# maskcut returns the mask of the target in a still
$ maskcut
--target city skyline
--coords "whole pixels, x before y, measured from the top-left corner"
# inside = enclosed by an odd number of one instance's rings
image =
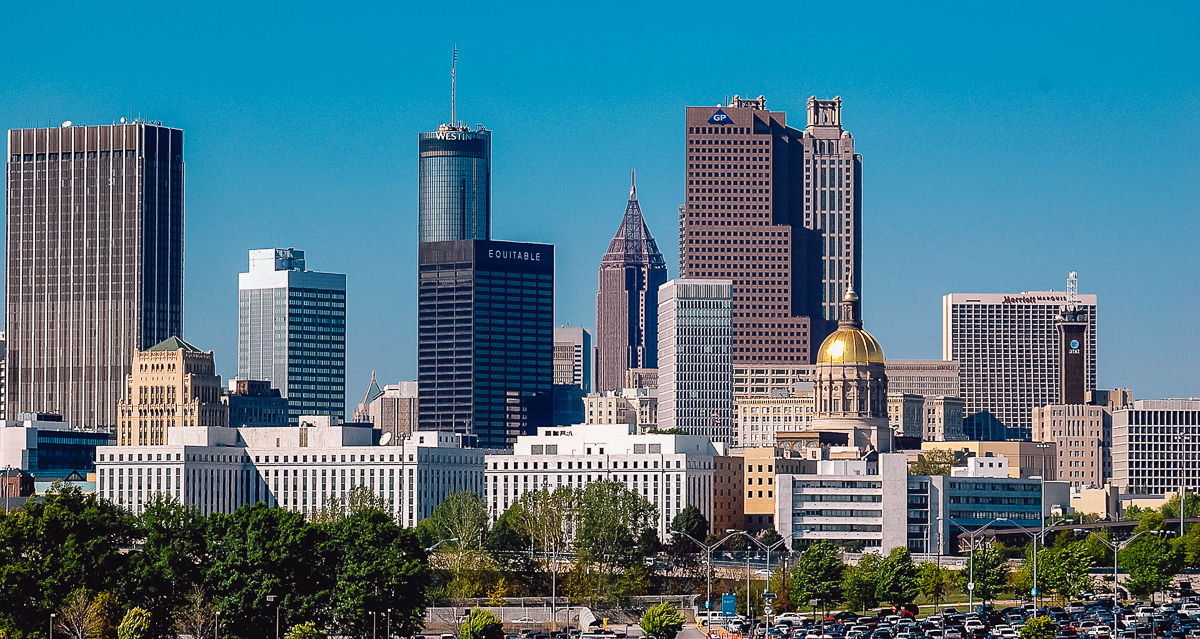
[[[730,55],[703,66],[688,58],[699,51],[684,30],[653,47],[663,63],[636,67],[622,80],[615,68],[632,60],[622,53],[605,62],[584,51],[612,22],[602,20],[565,49],[581,78],[598,69],[606,81],[587,89],[556,60],[543,72],[524,43],[513,53],[500,51],[496,37],[471,28],[459,40],[459,112],[465,123],[484,122],[493,133],[493,237],[558,245],[555,323],[593,328],[595,266],[610,238],[630,166],[639,168],[639,195],[648,225],[661,241],[677,229],[677,207],[685,201],[683,114],[686,105],[722,103],[730,94],[767,95],[769,109],[800,113],[809,95],[843,97],[846,121],[870,167],[863,185],[863,278],[873,330],[894,358],[938,358],[940,296],[953,292],[1058,290],[1068,270],[1080,271],[1081,290],[1103,297],[1107,309],[1099,324],[1098,387],[1129,386],[1139,398],[1197,395],[1200,373],[1196,369],[1197,283],[1170,274],[1195,272],[1198,259],[1186,240],[1197,232],[1196,160],[1187,154],[1197,133],[1185,106],[1195,100],[1195,55],[1173,33],[1196,11],[1161,7],[1134,15],[1100,7],[1053,42],[1049,26],[1017,26],[1000,16],[993,34],[939,35],[963,15],[939,16],[927,27],[882,7],[858,34],[863,41],[880,33],[880,22],[910,27],[907,44],[890,35],[826,71],[790,61],[755,67],[760,56]],[[183,56],[181,73],[152,92],[87,62],[74,69],[56,52],[36,71],[7,61],[0,110],[6,129],[71,120],[97,125],[138,113],[187,132],[188,145],[184,338],[217,354],[218,372],[227,379],[236,372],[237,304],[233,286],[249,248],[303,246],[323,270],[348,274],[354,283],[347,312],[347,385],[360,389],[374,369],[386,383],[416,376],[416,283],[417,180],[414,135],[445,121],[449,110],[449,40],[420,33],[369,73],[388,76],[387,86],[367,86],[357,68],[325,88],[289,89],[278,94],[255,73],[236,71],[220,84],[196,81],[213,63],[194,53]],[[1140,334],[1152,307],[1158,320],[1185,328],[1185,338],[1170,358],[1141,346]],[[1144,45],[1125,61],[1103,48],[1116,31]],[[378,139],[361,135],[344,148],[344,130],[369,124],[385,129]],[[796,57],[799,45],[765,37],[766,54]],[[318,75],[368,51],[365,44],[316,68]],[[873,69],[882,47],[899,43],[903,56]],[[678,275],[677,245],[661,242],[671,275]],[[301,7],[286,28],[303,31],[312,14]],[[957,60],[933,59],[934,52],[961,46]],[[247,44],[264,64],[281,64],[274,55]],[[688,17],[692,29],[709,24],[710,18]],[[1113,116],[1136,102],[1137,116]],[[550,75],[566,85],[551,94]],[[1010,25],[1023,37],[999,36]],[[278,82],[297,80],[289,67]]]

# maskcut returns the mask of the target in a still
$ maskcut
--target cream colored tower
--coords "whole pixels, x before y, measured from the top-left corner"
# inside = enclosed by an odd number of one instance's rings
[[[220,375],[216,375],[213,352],[201,350],[176,337],[170,337],[147,350],[135,352],[131,375],[127,376],[126,395],[119,405],[118,445],[166,445],[166,429],[174,427],[209,426],[228,427],[228,407],[220,402],[222,388]]]
[[[848,290],[842,301],[842,311],[838,329],[824,340],[817,354],[815,377],[816,415],[812,423],[813,430],[847,433],[848,445],[885,452],[892,450],[892,436],[887,413],[887,383],[883,349],[875,338],[864,329],[860,314],[860,301],[854,290]]]

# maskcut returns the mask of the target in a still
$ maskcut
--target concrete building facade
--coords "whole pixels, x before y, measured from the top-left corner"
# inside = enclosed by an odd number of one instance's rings
[[[1186,490],[1194,492],[1200,490],[1200,399],[1134,400],[1132,406],[1114,411],[1112,447],[1113,470],[1112,481],[1125,492],[1135,494],[1168,494]]]
[[[942,396],[957,397],[961,391],[961,381],[958,361],[928,360],[885,360],[885,371],[888,376],[890,392],[907,393],[926,397],[933,396]]]
[[[242,379],[267,380],[288,400],[289,423],[296,424],[300,415],[345,415],[346,275],[306,270],[305,252],[291,247],[249,250],[249,270],[239,275],[238,377]]]
[[[286,426],[288,422],[287,400],[283,398],[279,390],[271,386],[270,382],[263,380],[242,380],[236,379],[230,381],[227,391],[222,395],[221,400],[228,408],[230,427]]]
[[[1058,324],[1061,307],[1067,303],[1067,293],[1055,291],[1034,291],[1015,294],[975,294],[955,293],[943,296],[943,359],[959,361],[962,384],[959,394],[966,403],[965,431],[969,438],[1031,439],[1032,433],[1032,415],[1034,407],[1060,403],[1060,331]],[[1075,313],[1086,326],[1086,337],[1080,347],[1083,352],[1083,373],[1087,391],[1096,388],[1097,299],[1095,295],[1079,295]]]
[[[764,447],[770,449],[775,448],[777,433],[810,430],[815,416],[815,406],[814,391],[809,383],[809,388],[796,391],[793,395],[786,397],[735,397],[735,412],[737,417],[735,439],[741,448],[755,448]]]
[[[729,280],[681,279],[668,282],[659,289],[659,375],[658,379],[659,423],[661,429],[679,428],[692,435],[702,435],[716,442],[732,442],[733,422],[731,318],[732,303],[731,296],[732,284]]]
[[[228,406],[222,403],[223,390],[220,376],[216,374],[213,352],[201,350],[176,337],[171,337],[148,349],[135,354],[131,373],[127,377],[126,394],[118,408],[117,444],[123,446],[160,445],[166,442],[168,429],[186,427],[224,427],[229,425]]]
[[[1112,419],[1107,407],[1082,404],[1054,404],[1042,407],[1035,407],[1033,411],[1033,435],[1035,441],[1055,443],[1058,456],[1057,463],[1057,477],[1077,488],[1102,486],[1111,475],[1111,459],[1109,454],[1112,444]]]
[[[672,519],[686,506],[695,505],[717,531],[714,516],[718,511],[715,496],[717,465],[727,460],[724,444],[713,444],[707,437],[696,435],[637,434],[629,425],[578,425],[570,427],[543,427],[535,435],[518,437],[511,454],[489,454],[486,459],[487,502],[493,520],[528,492],[565,487],[582,490],[594,482],[619,481],[654,505],[659,515],[658,530],[660,537],[665,538]]]
[[[12,417],[22,412],[57,413],[79,428],[114,427],[134,354],[183,331],[184,195],[183,131],[138,119],[130,123],[84,127],[65,121],[61,127],[18,129],[8,131],[5,270],[6,414]]]
[[[681,211],[680,252],[681,278],[725,278],[733,281],[735,360],[736,364],[810,363],[812,349],[839,320],[839,302],[847,289],[861,290],[861,155],[855,153],[853,137],[841,126],[841,99],[807,101],[807,126],[802,130],[788,126],[785,113],[766,110],[766,98],[742,99],[737,95],[726,106],[686,108],[687,173],[687,203]]]
[[[591,424],[624,424],[636,426],[639,434],[658,427],[657,389],[649,388],[627,388],[616,391],[608,391],[590,394],[583,398],[584,408],[584,419],[582,423]]]
[[[616,390],[625,387],[626,370],[658,367],[658,290],[668,279],[666,262],[647,226],[641,211],[634,182],[631,187],[623,220],[600,264],[596,309],[596,389],[600,391]]]

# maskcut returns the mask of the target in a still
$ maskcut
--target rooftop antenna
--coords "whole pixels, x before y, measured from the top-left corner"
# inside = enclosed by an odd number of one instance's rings
[[[1077,272],[1071,271],[1068,276],[1067,283],[1067,299],[1066,306],[1068,312],[1073,312],[1079,307],[1078,286],[1078,277]]]
[[[456,113],[456,73],[457,49],[456,44],[454,46],[451,73],[452,85],[451,116],[451,126],[457,126]]]

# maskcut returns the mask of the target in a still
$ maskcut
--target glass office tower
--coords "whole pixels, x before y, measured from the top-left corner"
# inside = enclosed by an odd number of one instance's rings
[[[419,133],[419,243],[484,239],[490,239],[490,144],[491,132],[481,126],[474,132],[463,126],[441,125],[438,131]]]
[[[445,430],[474,435],[477,447],[510,448],[518,435],[534,434],[538,426],[552,425],[551,400],[553,346],[553,285],[554,251],[553,245],[477,240],[420,244],[419,250],[418,355],[419,423],[422,430]]]
[[[238,378],[245,380],[269,380],[287,400],[288,424],[297,424],[301,415],[345,415],[345,326],[346,276],[342,274],[306,271],[304,251],[289,248],[250,250],[250,272],[239,274],[239,315]]]

